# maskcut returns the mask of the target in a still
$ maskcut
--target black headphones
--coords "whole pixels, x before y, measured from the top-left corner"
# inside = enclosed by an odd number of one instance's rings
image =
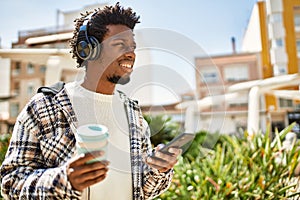
[[[93,60],[97,59],[100,53],[100,44],[98,40],[93,36],[89,36],[88,33],[88,24],[91,18],[97,12],[95,12],[86,17],[84,21],[79,30],[76,46],[76,53],[80,59],[81,58],[83,60]]]

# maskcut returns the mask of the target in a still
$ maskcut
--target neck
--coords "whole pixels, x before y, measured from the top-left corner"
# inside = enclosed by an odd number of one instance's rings
[[[89,64],[86,70],[86,72],[83,83],[82,82],[81,86],[91,91],[98,93],[109,95],[113,94],[115,89],[115,84],[108,81],[104,72],[103,69],[106,69],[99,66],[93,62],[89,62]]]
[[[112,95],[114,92],[115,88],[115,84],[111,83],[108,81],[103,81],[101,80],[96,82],[89,80],[91,79],[85,78],[81,86],[89,90],[94,92],[108,95]]]

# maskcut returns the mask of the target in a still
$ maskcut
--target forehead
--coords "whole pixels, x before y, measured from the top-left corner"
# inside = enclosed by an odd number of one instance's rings
[[[124,25],[107,25],[107,28],[108,30],[103,39],[103,40],[107,40],[107,39],[111,40],[118,39],[129,40],[133,40],[134,36],[133,31],[128,27]]]

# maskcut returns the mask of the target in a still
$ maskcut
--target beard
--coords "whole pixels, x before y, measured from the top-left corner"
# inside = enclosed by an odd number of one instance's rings
[[[130,80],[130,76],[124,76],[112,75],[114,76],[107,77],[107,80],[112,83],[115,84],[119,84],[123,85],[127,84]]]

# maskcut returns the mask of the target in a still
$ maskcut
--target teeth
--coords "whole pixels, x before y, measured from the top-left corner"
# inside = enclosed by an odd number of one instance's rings
[[[132,68],[132,65],[128,64],[120,64],[121,67],[124,67],[130,69]]]

